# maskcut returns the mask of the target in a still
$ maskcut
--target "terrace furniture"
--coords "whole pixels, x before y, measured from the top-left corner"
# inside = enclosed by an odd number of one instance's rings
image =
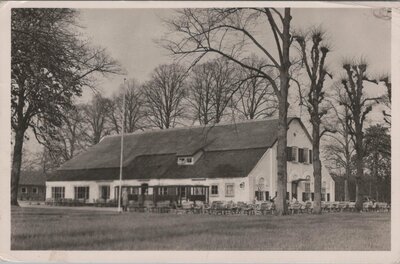
[[[201,201],[195,201],[193,208],[193,213],[197,213],[198,214],[203,213],[204,207],[204,203]]]
[[[187,201],[189,202],[182,202],[182,209],[186,214],[189,213],[193,213],[193,211],[194,203],[191,201]]]
[[[236,210],[237,214],[241,214],[244,213],[245,208],[247,207],[246,203],[242,202],[238,202],[236,205]]]
[[[53,198],[47,198],[45,201],[45,205],[53,206],[55,202],[55,199]]]
[[[99,200],[98,198],[95,202],[95,206],[100,207],[105,207],[106,205],[106,200],[101,198]]]
[[[157,203],[153,210],[157,212],[158,213],[167,213],[169,212],[171,208],[170,206],[170,202],[168,201],[162,201]]]
[[[305,203],[305,210],[304,208],[303,213],[304,211],[308,213],[312,213],[313,209],[313,205],[312,202],[309,201]]]
[[[264,215],[268,214],[272,214],[274,209],[274,204],[271,202],[263,202],[262,204],[261,202],[260,208],[261,214]]]
[[[110,199],[106,201],[106,206],[109,207],[117,207],[118,204],[116,200],[112,199]]]
[[[290,203],[289,206],[288,210],[289,209],[291,213],[291,214],[300,213],[301,208],[301,204],[298,202],[294,202],[296,203]]]
[[[372,208],[372,202],[368,201],[366,202],[364,202],[363,205],[362,210],[365,212],[367,212],[371,210]]]
[[[349,202],[348,206],[349,210],[353,212],[354,210],[355,212],[355,204],[357,203],[353,202]]]
[[[154,212],[155,210],[155,205],[153,201],[151,200],[145,200],[143,204],[144,211],[147,212]]]
[[[339,211],[342,212],[347,210],[348,208],[348,203],[346,202],[339,202],[338,207]]]

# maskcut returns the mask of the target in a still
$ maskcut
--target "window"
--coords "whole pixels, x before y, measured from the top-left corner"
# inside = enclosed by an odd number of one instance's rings
[[[110,197],[110,186],[102,186],[100,187],[101,189],[101,198],[104,199],[109,199]]]
[[[311,188],[310,187],[310,182],[306,182],[305,185],[305,191],[306,193],[310,193]]]
[[[205,189],[202,187],[194,187],[193,190],[194,193],[192,194],[197,195],[204,195],[205,193]]]
[[[298,147],[287,147],[287,161],[292,161],[297,162],[298,160]]]
[[[61,198],[65,198],[65,187],[52,187],[52,198],[58,199]]]
[[[321,195],[321,200],[324,201],[325,201],[326,189],[326,182],[324,182],[326,181],[322,182]]]
[[[211,188],[211,195],[218,195],[218,185],[212,185]]]
[[[321,191],[321,201],[325,201],[326,192],[326,188],[322,188]]]
[[[297,160],[301,163],[304,163],[305,162],[304,155],[304,149],[300,148],[298,150],[298,154],[299,160]]]
[[[180,190],[181,197],[186,197],[186,187],[181,187]]]
[[[310,163],[309,156],[309,150],[308,148],[304,148],[303,155],[303,159],[304,161],[302,162],[307,163],[309,164]]]
[[[38,188],[37,187],[33,187],[32,190],[33,194],[38,194]]]
[[[292,161],[293,161],[297,162],[298,160],[298,148],[296,147],[292,147]]]
[[[228,184],[226,184],[225,187],[225,196],[228,197],[233,197],[234,195],[234,184],[232,183]]]
[[[178,157],[178,165],[190,165],[194,163],[193,157]]]
[[[74,197],[76,199],[89,199],[89,187],[87,186],[77,186],[79,187],[74,187],[74,192],[75,190]]]
[[[25,193],[26,195],[27,191],[27,188],[26,187],[22,187],[21,189],[21,193]]]
[[[255,191],[255,196],[258,202],[259,201],[264,201],[264,192],[260,191]]]
[[[168,194],[168,190],[167,187],[158,187],[158,193],[156,194],[161,195],[167,195]]]
[[[287,161],[292,161],[293,160],[292,157],[292,147],[287,147],[286,151],[287,149]]]

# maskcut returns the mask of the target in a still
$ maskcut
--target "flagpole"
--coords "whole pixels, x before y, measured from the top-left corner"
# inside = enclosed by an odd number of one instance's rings
[[[123,151],[124,139],[124,135],[125,115],[125,94],[126,78],[124,78],[124,83],[122,91],[123,98],[122,107],[122,117],[123,115],[122,122],[121,141],[121,145],[120,150],[121,148],[120,157],[120,170],[119,181],[118,200],[118,212],[121,213],[121,200],[122,188],[122,184],[123,164]]]

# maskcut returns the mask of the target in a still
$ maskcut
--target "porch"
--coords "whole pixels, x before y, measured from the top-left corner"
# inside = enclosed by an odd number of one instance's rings
[[[127,190],[128,192],[128,200],[131,201],[136,202],[142,205],[147,201],[152,201],[155,205],[159,202],[165,202],[176,203],[176,205],[181,206],[182,202],[193,201],[200,201],[204,203],[209,203],[209,186],[199,185],[170,185],[166,186],[156,185],[149,185],[145,183],[138,186],[122,185],[122,191]],[[114,190],[114,199],[118,202],[119,186],[116,186]]]

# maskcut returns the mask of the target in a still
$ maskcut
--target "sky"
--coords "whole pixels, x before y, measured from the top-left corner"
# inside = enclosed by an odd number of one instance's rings
[[[115,76],[99,79],[97,87],[105,96],[109,96],[116,92],[122,83],[124,78],[133,78],[141,82],[148,80],[154,68],[160,64],[173,62],[173,58],[163,48],[155,43],[168,32],[162,20],[171,17],[175,12],[171,9],[80,9],[80,16],[77,22],[82,26],[83,36],[89,38],[93,45],[105,47],[110,55],[119,62],[126,72],[126,76]],[[340,66],[345,58],[357,58],[362,56],[369,62],[369,70],[376,75],[390,73],[390,64],[391,54],[390,50],[391,34],[390,21],[380,19],[374,16],[371,9],[359,8],[324,9],[318,8],[292,9],[292,27],[297,30],[303,30],[316,25],[321,26],[326,32],[332,52],[330,53],[327,65],[332,72],[341,72]],[[78,102],[84,102],[90,100],[92,93],[88,88]],[[28,144],[28,148],[37,149],[39,145],[32,139]]]
[[[93,44],[105,47],[112,56],[119,61],[127,73],[127,78],[134,78],[140,81],[148,80],[153,69],[161,63],[171,63],[173,60],[166,50],[154,43],[168,32],[162,20],[174,14],[173,9],[80,9],[81,15],[78,22],[85,27],[84,32],[91,40]],[[360,8],[322,9],[302,9],[293,9],[292,27],[299,30],[308,28],[314,25],[319,25],[326,31],[332,51],[329,57],[328,66],[336,72],[344,58],[356,58],[361,56],[365,57],[370,64],[370,71],[378,74],[390,72],[390,21],[379,19],[373,16],[371,9]],[[112,94],[123,81],[124,76],[115,76],[99,82],[99,88],[107,95]]]

